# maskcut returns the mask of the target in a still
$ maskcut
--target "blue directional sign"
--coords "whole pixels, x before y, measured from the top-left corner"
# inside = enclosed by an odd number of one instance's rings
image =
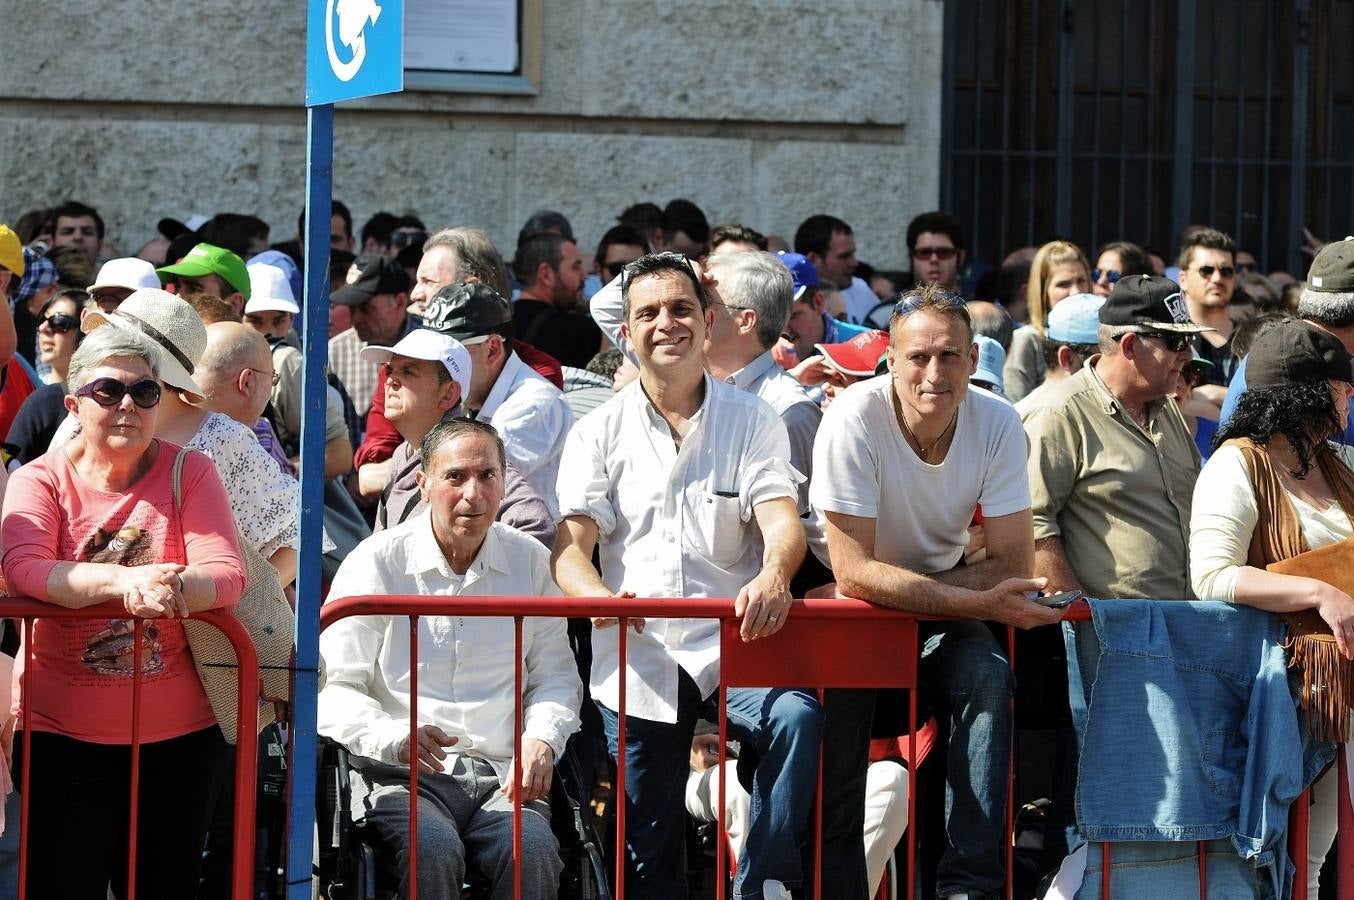
[[[398,92],[403,89],[403,0],[309,0],[306,63],[306,105],[311,107],[385,93]]]

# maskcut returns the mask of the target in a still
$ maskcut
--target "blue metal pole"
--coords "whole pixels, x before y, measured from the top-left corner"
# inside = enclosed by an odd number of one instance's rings
[[[307,111],[308,146],[307,153],[304,318],[304,372],[301,453],[300,537],[296,601],[295,667],[291,707],[291,736],[292,752],[288,804],[287,900],[310,900],[316,769],[319,614],[320,603],[324,478],[324,447],[328,329],[330,226],[332,199],[333,139],[333,104],[310,107]]]

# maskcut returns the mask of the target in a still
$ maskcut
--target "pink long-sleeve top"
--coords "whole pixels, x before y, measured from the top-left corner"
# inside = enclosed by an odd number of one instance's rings
[[[211,460],[196,451],[186,454],[182,470],[182,514],[175,507],[171,472],[179,447],[161,440],[155,461],[146,473],[124,492],[110,493],[92,488],[80,478],[63,447],[51,451],[12,474],[5,494],[0,529],[4,547],[3,566],[9,594],[49,601],[47,582],[54,567],[61,562],[109,563],[132,566],[170,561],[201,568],[216,582],[216,607],[234,606],[243,591],[245,572],[227,495]],[[131,620],[95,618],[86,620],[37,619],[33,631],[33,667],[18,705],[31,704],[33,729],[103,744],[130,743],[134,640]],[[195,668],[182,626],[176,619],[156,618],[143,621],[141,739],[148,742],[180,736],[216,723]]]

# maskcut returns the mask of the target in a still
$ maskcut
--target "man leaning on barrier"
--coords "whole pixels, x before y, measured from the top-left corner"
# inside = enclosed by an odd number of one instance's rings
[[[1001,861],[1013,723],[1011,705],[1013,681],[1006,658],[984,619],[1024,628],[1057,622],[1061,615],[1028,599],[1045,582],[1026,577],[1033,567],[1033,541],[1023,433],[1015,409],[995,395],[968,385],[978,357],[964,300],[933,283],[901,296],[890,319],[889,374],[856,384],[841,393],[825,413],[816,444],[811,501],[826,514],[829,546],[839,594],[946,620],[921,624],[920,684],[949,718],[946,797],[946,846],[935,878],[938,897],[996,898],[1004,883]],[[981,504],[986,540],[985,559],[964,564],[969,524]],[[869,733],[856,735],[863,745]]]
[[[640,378],[581,421],[569,435],[559,470],[560,525],[554,552],[555,577],[567,594],[578,596],[735,597],[744,641],[767,637],[782,629],[790,608],[789,582],[805,553],[805,537],[796,509],[796,483],[785,426],[766,402],[706,374],[703,348],[714,316],[699,277],[685,258],[664,252],[632,262],[623,275],[623,335],[640,359]],[[628,644],[625,779],[629,898],[686,898],[684,792],[692,735],[698,716],[714,721],[719,671],[719,622],[710,619],[630,620],[635,632]],[[804,882],[800,853],[813,801],[823,712],[810,692],[791,689],[728,690],[728,730],[743,743],[743,755],[759,757],[752,781],[751,820],[735,884],[737,897],[781,899]],[[599,704],[613,757],[618,746],[620,667],[617,630],[613,620],[595,620],[592,694]],[[590,559],[600,539],[601,577]],[[833,857],[825,852],[824,870],[834,872]],[[864,858],[857,830],[854,851]]]
[[[418,893],[424,897],[459,897],[468,861],[493,883],[493,898],[513,897],[512,808],[515,795],[522,800],[522,896],[534,900],[556,896],[562,866],[549,822],[548,794],[555,762],[578,723],[581,686],[561,618],[528,618],[523,621],[523,698],[522,781],[513,784],[514,708],[514,626],[511,617],[419,617],[418,745],[411,753],[408,686],[410,674],[408,618],[398,615],[346,618],[322,632],[320,647],[327,679],[319,694],[318,731],[344,744],[353,755],[359,790],[354,789],[354,819],[364,819],[398,856],[402,896],[408,889],[409,763],[416,757],[420,768]],[[368,594],[556,596],[545,549],[537,540],[494,520],[503,494],[504,448],[491,426],[463,418],[435,425],[423,440],[420,485],[428,509],[360,543],[347,557],[334,579],[329,599]]]

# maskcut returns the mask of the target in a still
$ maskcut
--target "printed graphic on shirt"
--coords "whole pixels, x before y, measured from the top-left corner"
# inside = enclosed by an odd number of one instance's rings
[[[88,535],[69,558],[91,562],[135,567],[181,557],[181,540],[177,527],[172,528],[165,511],[146,503],[137,503],[129,509],[123,509],[83,532]],[[109,619],[102,622],[83,623],[76,631],[82,642],[78,655],[83,670],[93,677],[130,678],[134,672],[136,643],[134,621],[122,619]],[[171,639],[161,622],[143,622],[141,633],[141,672],[144,678],[164,673],[166,651],[181,651],[182,631],[176,627]]]

